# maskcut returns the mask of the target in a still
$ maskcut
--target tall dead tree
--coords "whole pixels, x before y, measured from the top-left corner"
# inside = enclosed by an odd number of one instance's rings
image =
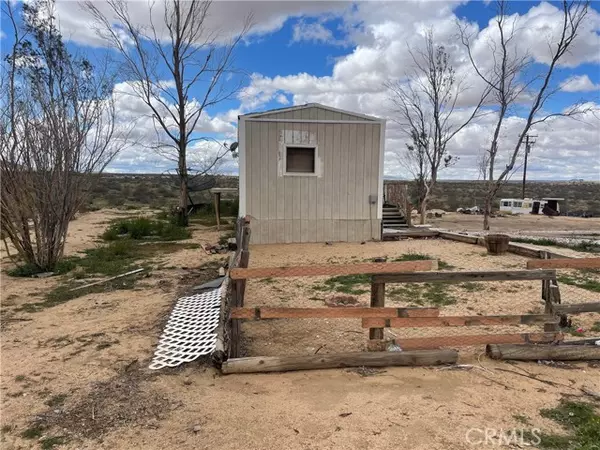
[[[50,0],[36,0],[17,7],[11,2],[2,2],[2,12],[11,26],[12,44],[4,61],[0,81],[0,176],[2,184],[0,203],[2,236],[9,240],[25,263],[40,271],[51,271],[62,256],[69,224],[82,204],[92,183],[115,155],[121,136],[114,122],[114,106],[111,98],[112,80],[101,67],[94,67],[88,60],[71,55],[65,46],[53,15],[54,2]]]
[[[155,22],[153,16],[155,1],[148,0],[149,26],[140,25],[139,17],[131,17],[126,0],[107,0],[110,14],[104,14],[96,2],[87,1],[81,5],[95,18],[97,34],[118,52],[121,58],[121,76],[128,81],[135,95],[145,103],[151,114],[157,137],[156,149],[163,157],[176,162],[179,182],[178,224],[188,225],[188,160],[191,143],[207,139],[198,136],[197,126],[203,114],[211,107],[232,97],[242,86],[238,83],[231,84],[230,76],[235,72],[232,65],[234,50],[250,28],[250,17],[242,26],[241,32],[224,42],[218,30],[211,29],[209,14],[212,1],[186,0],[163,0],[164,10],[161,22]],[[231,149],[223,144],[220,151],[205,164],[202,171],[207,172]]]
[[[508,179],[514,168],[521,151],[523,140],[532,127],[555,116],[573,117],[592,110],[581,104],[575,105],[566,111],[548,114],[544,113],[544,107],[548,101],[561,87],[552,85],[552,79],[556,68],[572,46],[577,37],[581,26],[588,12],[589,1],[563,1],[561,6],[561,16],[560,31],[553,41],[547,42],[549,54],[549,62],[541,74],[527,78],[526,70],[533,61],[531,54],[519,52],[517,42],[520,30],[514,18],[507,16],[507,1],[497,1],[497,15],[495,22],[498,34],[496,38],[488,41],[489,52],[485,53],[486,62],[477,62],[472,50],[473,36],[468,33],[467,26],[459,26],[462,42],[466,49],[472,66],[477,74],[490,90],[490,97],[497,110],[487,157],[487,186],[484,207],[483,229],[490,230],[489,220],[495,198],[498,192]],[[506,154],[507,163],[498,176],[494,173],[501,146],[500,137],[508,113],[517,103],[521,107],[525,106],[527,112],[523,126],[518,134],[518,138],[515,144],[507,147]]]
[[[400,125],[402,130],[412,142],[407,149],[407,158],[418,159],[420,155],[424,156],[420,184],[423,190],[422,198],[420,202],[420,224],[425,222],[427,203],[438,178],[439,171],[455,163],[458,158],[448,153],[448,144],[455,136],[478,116],[489,90],[485,89],[476,105],[472,106],[463,119],[458,118],[466,112],[457,107],[460,98],[466,89],[462,80],[457,79],[448,52],[444,46],[435,43],[432,30],[426,32],[424,50],[410,51],[413,62],[413,72],[406,75],[405,79],[390,82],[386,84],[391,102],[394,106],[394,120]]]
[[[411,137],[411,142],[406,144],[406,149],[397,155],[402,166],[412,175],[415,186],[412,197],[417,199],[416,205],[419,211],[426,195],[426,181],[428,162],[427,155],[424,146],[428,143],[425,136],[413,133]],[[406,214],[411,214],[411,211],[407,211]]]

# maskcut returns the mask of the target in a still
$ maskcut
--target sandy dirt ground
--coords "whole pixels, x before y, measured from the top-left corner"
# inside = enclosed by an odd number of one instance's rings
[[[524,215],[497,217],[490,218],[490,227],[492,232],[513,232],[517,234],[533,234],[541,236],[552,236],[558,234],[600,233],[600,218],[562,217],[564,216],[552,217],[541,215]],[[435,218],[427,219],[427,222],[436,227],[459,231],[482,231],[483,215],[469,215],[454,213],[445,213],[442,218]],[[418,219],[413,219],[414,223],[418,223]]]
[[[512,270],[525,269],[527,258],[512,254],[489,257],[483,247],[439,239],[410,239],[398,241],[358,243],[263,245],[251,247],[251,266],[286,266],[330,263],[343,264],[371,261],[374,257],[385,257],[390,261],[405,254],[427,255],[444,263],[449,271],[470,270]],[[248,355],[272,356],[286,354],[310,354],[316,352],[362,351],[365,347],[367,336],[358,319],[305,319],[301,320],[280,320],[249,322],[243,324]],[[463,283],[444,286],[444,291],[455,303],[441,307],[441,315],[489,315],[542,313],[544,308],[541,299],[541,281]],[[343,294],[334,291],[324,290],[326,277],[293,277],[284,279],[253,279],[247,281],[245,306],[324,307],[326,301]],[[455,328],[385,329],[386,339],[448,336],[449,346],[453,336],[471,334],[541,333],[543,328],[539,326],[512,326]],[[436,306],[431,303],[415,303],[414,289],[407,292],[394,285],[386,285],[386,306],[401,307]],[[562,303],[597,302],[598,294],[570,285],[561,285]],[[363,293],[354,296],[361,306],[368,306],[370,301],[370,284],[352,286]],[[579,326],[588,329],[600,318],[600,314],[585,314],[576,319]],[[558,274],[568,274],[572,271],[559,271]],[[416,289],[423,285],[411,285]]]
[[[153,372],[146,369],[171,307],[206,262],[223,260],[223,255],[208,255],[200,249],[186,249],[154,259],[152,265],[161,266],[130,290],[90,294],[35,313],[13,311],[24,303],[39,301],[43,293],[58,283],[57,278],[17,279],[1,274],[2,313],[1,344],[1,396],[2,449],[49,447],[47,442],[62,443],[58,448],[81,449],[271,449],[458,449],[487,448],[476,441],[481,434],[471,432],[471,443],[465,436],[470,429],[525,427],[514,416],[528,416],[533,426],[553,431],[557,426],[539,416],[539,408],[554,406],[563,396],[580,396],[583,385],[600,392],[600,370],[592,364],[576,364],[560,368],[534,363],[512,365],[490,361],[476,351],[464,353],[460,361],[475,366],[470,370],[441,370],[437,368],[390,368],[373,373],[339,370],[278,374],[222,376],[199,361],[178,369]],[[440,258],[457,269],[523,267],[524,259],[516,256],[484,257],[482,248],[438,240],[322,245],[251,246],[251,266],[350,262],[385,255],[391,258],[407,252],[422,252]],[[319,331],[306,320],[297,329],[281,320],[266,328],[262,323],[245,324],[249,354],[311,353],[324,343],[321,353],[362,347],[365,334],[358,323],[343,321],[320,324]],[[447,313],[470,312],[523,312],[539,306],[539,283],[515,282],[514,292],[504,292],[494,283],[479,292],[460,291],[461,301],[447,307]],[[248,283],[247,305],[276,304],[320,307],[328,293],[312,289],[324,281],[315,277],[310,283],[292,279],[280,284],[256,280]],[[99,211],[81,216],[72,225],[67,246],[70,254],[93,246],[108,220],[120,213]],[[195,229],[193,243],[215,242],[220,234],[213,229]],[[500,368],[538,375],[551,384],[495,369]],[[35,430],[38,423],[48,425],[29,440],[22,433]],[[399,306],[408,300],[400,295],[395,301]]]

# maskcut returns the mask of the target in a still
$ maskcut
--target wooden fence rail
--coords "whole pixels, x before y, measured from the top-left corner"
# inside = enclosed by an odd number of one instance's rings
[[[364,318],[425,317],[435,317],[439,316],[439,308],[385,308],[353,307],[312,308],[284,308],[268,307],[242,308],[232,308],[231,315],[231,319],[245,319],[250,320],[273,319],[310,318],[355,318],[360,319]]]
[[[279,267],[237,268],[232,270],[230,274],[231,279],[236,280],[242,280],[254,278],[281,277],[320,276],[363,275],[383,274],[437,269],[437,260],[421,260],[417,261],[410,261],[383,263],[367,263],[343,265],[322,265]]]
[[[593,269],[600,268],[600,257],[594,258],[573,258],[547,259],[527,260],[527,269],[566,269],[570,268],[575,269]]]
[[[492,326],[503,325],[519,325],[542,324],[555,320],[553,315],[538,314],[540,315],[507,315],[485,316],[451,316],[429,317],[391,318],[362,318],[362,328],[386,327],[399,328],[440,327],[458,327],[481,326],[488,325]]]
[[[394,339],[394,342],[404,350],[428,349],[449,348],[493,344],[508,344],[531,343],[549,343],[562,341],[563,337],[562,333],[528,333],[516,334],[495,334],[473,335],[450,336],[436,337],[406,338]],[[374,341],[368,345],[372,348],[376,348],[382,341]]]
[[[374,275],[372,279],[373,283],[405,283],[410,282],[414,283],[429,282],[446,282],[489,281],[510,281],[537,280],[556,279],[556,270],[515,270],[513,271],[475,271],[453,272],[414,272],[391,274]]]

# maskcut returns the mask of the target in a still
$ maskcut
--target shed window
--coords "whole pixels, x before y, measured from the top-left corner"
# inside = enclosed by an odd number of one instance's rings
[[[286,149],[286,173],[314,174],[315,172],[316,147],[300,147],[288,146]]]
[[[513,207],[521,208],[522,206],[522,202],[513,202]]]
[[[511,202],[507,201],[503,201],[502,204],[502,206],[506,207],[510,207],[511,206]]]

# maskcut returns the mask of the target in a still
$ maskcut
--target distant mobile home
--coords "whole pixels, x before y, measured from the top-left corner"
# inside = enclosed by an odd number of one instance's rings
[[[537,200],[529,198],[523,199],[500,199],[500,211],[510,212],[514,214],[539,214],[541,213],[549,215],[560,215],[560,207],[559,202],[564,200],[564,198],[544,198],[541,200]]]
[[[383,164],[385,133],[385,120],[313,103],[304,105],[238,116],[238,130],[240,177],[240,216],[251,215],[252,243],[287,243],[336,241],[357,242],[380,239],[383,201]]]

